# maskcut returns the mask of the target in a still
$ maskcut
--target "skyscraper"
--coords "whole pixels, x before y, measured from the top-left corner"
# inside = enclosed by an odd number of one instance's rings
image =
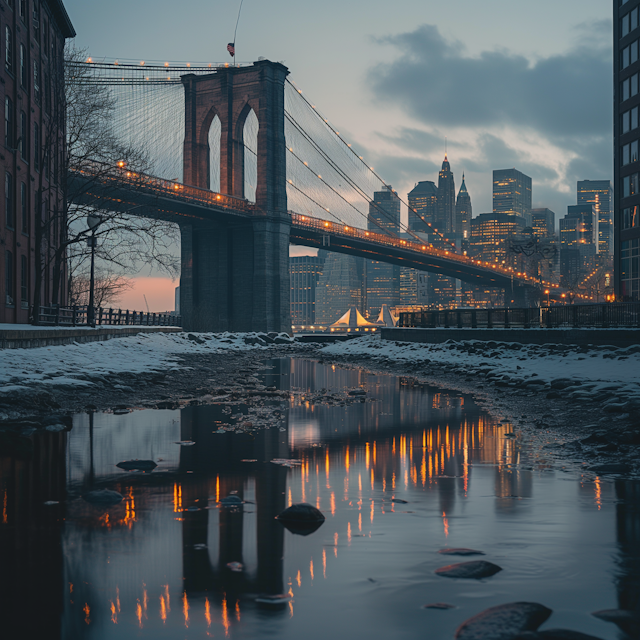
[[[461,187],[457,197],[455,213],[455,222],[453,231],[457,241],[459,238],[465,251],[468,247],[471,233],[470,231],[471,227],[472,209],[471,199],[465,183],[464,172],[463,174]]]
[[[408,221],[409,229],[414,232],[431,233],[433,227],[437,227],[438,195],[438,191],[434,182],[430,181],[420,181],[408,195],[409,214]]]
[[[316,288],[324,266],[325,256],[300,256],[290,257],[291,295],[291,316],[293,325],[314,325],[316,316]]]
[[[451,171],[450,165],[446,153],[439,176],[438,182],[437,201],[438,208],[437,210],[436,229],[446,236],[453,233],[454,229],[455,208],[456,200],[454,175]]]
[[[591,204],[595,206],[596,212],[598,218],[599,234],[599,253],[603,255],[608,255],[613,253],[613,227],[612,216],[613,192],[610,180],[583,180],[577,182],[577,205],[586,205]]]
[[[535,235],[539,237],[550,237],[554,235],[555,231],[555,213],[547,208],[538,208],[531,211],[531,226]]]
[[[383,304],[390,306],[395,306],[399,303],[400,293],[400,267],[376,261],[367,260],[365,266],[366,298],[366,312],[369,317],[377,317]],[[400,199],[390,186],[382,191],[374,193],[374,199],[369,206],[368,229],[380,233],[386,232],[396,236],[400,230]]]
[[[516,169],[493,170],[493,213],[498,214],[506,214],[523,218],[526,226],[531,226],[532,192],[532,179]]]
[[[363,309],[364,294],[363,277],[364,259],[336,253],[329,253],[326,257],[322,273],[316,287],[316,299],[315,324],[328,325],[338,320],[351,306],[356,306],[359,311]]]
[[[640,0],[617,0],[613,2],[614,46],[614,248],[614,276],[616,297],[623,301],[640,301],[640,218],[638,214],[640,205],[638,142],[640,131],[638,96],[639,90],[640,61],[638,53],[640,30]]]

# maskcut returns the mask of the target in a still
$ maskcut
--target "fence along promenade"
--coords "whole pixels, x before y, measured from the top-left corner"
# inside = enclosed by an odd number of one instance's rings
[[[523,328],[527,329],[532,328],[640,328],[640,303],[609,303],[605,304],[553,306],[528,308],[464,309],[442,310],[420,310],[400,313],[398,327],[405,328]]]

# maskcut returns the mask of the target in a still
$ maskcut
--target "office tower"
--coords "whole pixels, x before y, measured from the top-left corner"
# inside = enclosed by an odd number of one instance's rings
[[[436,227],[438,204],[438,191],[434,182],[430,181],[423,181],[416,184],[414,188],[408,195],[409,214],[408,221],[409,229],[414,232],[431,233],[432,227]]]
[[[598,218],[599,234],[599,253],[605,256],[609,255],[613,253],[613,227],[612,214],[613,192],[610,180],[583,180],[577,182],[577,204],[582,205],[591,204],[595,206],[596,212]],[[636,140],[635,149],[635,154],[636,160],[638,154]]]
[[[367,260],[365,266],[366,298],[366,316],[376,319],[383,304],[393,307],[399,303],[400,295],[400,267],[381,262]],[[374,198],[369,206],[368,229],[380,233],[386,232],[397,237],[400,230],[400,199],[389,185],[384,191],[374,192]]]
[[[640,301],[640,219],[638,213],[640,205],[638,147],[639,129],[638,78],[640,71],[640,62],[638,54],[640,34],[639,24],[640,0],[615,0],[613,4],[614,30],[614,238],[614,280],[617,299],[624,301]]]
[[[559,222],[560,228],[560,247],[561,281],[564,286],[575,287],[580,283],[581,278],[587,274],[595,265],[595,258],[598,253],[599,245],[598,220],[594,204],[568,206],[568,214]],[[579,259],[575,258],[578,251]]]
[[[291,303],[291,310],[292,326],[307,326],[315,324],[316,312],[316,290],[323,268],[325,256],[302,256],[290,257]]]
[[[464,173],[463,175],[461,187],[456,200],[454,233],[457,242],[460,239],[463,250],[467,250],[470,239],[470,235],[472,212],[472,208],[471,199],[466,186]]]
[[[493,170],[493,214],[505,214],[524,218],[526,227],[531,225],[532,191],[532,179],[514,168],[513,169]]]
[[[484,213],[471,220],[471,230],[470,253],[472,257],[488,262],[503,264],[509,264],[513,256],[509,251],[509,242],[518,236],[526,226],[523,217],[505,213]]]
[[[328,326],[340,318],[350,307],[355,305],[361,311],[365,297],[363,276],[364,272],[364,259],[336,253],[328,253],[316,289],[315,324]]]
[[[554,236],[555,232],[555,213],[547,208],[540,208],[531,210],[531,227],[535,236],[542,238]]]
[[[437,210],[436,229],[446,237],[454,232],[455,206],[456,201],[455,186],[455,180],[446,154],[439,174],[437,196],[437,202],[438,206]]]

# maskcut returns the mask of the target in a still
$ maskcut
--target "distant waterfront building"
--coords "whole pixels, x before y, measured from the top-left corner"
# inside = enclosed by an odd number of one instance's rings
[[[180,302],[180,288],[179,286],[175,288],[175,313],[176,315],[180,315],[181,311],[179,310],[181,309]]]
[[[400,267],[377,261],[366,260],[365,266],[366,298],[366,315],[370,318],[377,317],[382,305],[386,304],[390,307],[396,306],[400,300]],[[374,193],[374,200],[369,204],[368,230],[380,233],[386,232],[397,237],[400,231],[400,199],[390,186],[385,190]]]
[[[523,218],[526,226],[531,226],[532,192],[532,181],[530,177],[512,167],[512,169],[493,170],[493,214],[504,214]]]
[[[362,311],[365,298],[364,281],[364,259],[336,253],[329,253],[325,260],[323,270],[316,287],[315,325],[330,325],[336,321],[352,306],[356,306],[358,310]]]
[[[454,232],[456,240],[461,242],[462,250],[467,250],[470,239],[471,231],[472,205],[470,195],[466,186],[464,172],[463,174],[461,187],[458,194],[456,202]]]
[[[438,182],[437,199],[438,208],[437,212],[436,227],[438,231],[446,236],[454,233],[456,200],[455,185],[454,175],[451,171],[450,165],[446,153],[439,176]]]
[[[547,208],[539,208],[531,210],[531,227],[533,230],[534,235],[541,238],[554,236],[555,232],[555,213],[551,210]]]
[[[613,254],[613,226],[612,215],[613,193],[611,182],[608,180],[583,180],[577,182],[577,205],[584,205],[592,204],[595,208],[598,221],[598,233],[599,253],[606,255]]]
[[[640,0],[628,0],[621,2],[615,0],[613,4],[614,46],[613,56],[614,64],[614,264],[615,293],[618,299],[624,301],[640,301],[640,217],[638,213],[640,205],[640,167],[638,153],[638,142],[640,134],[638,95],[638,79],[640,72],[640,59],[638,55],[639,38],[640,34],[638,14],[640,10]]]
[[[427,233],[431,233],[432,227],[436,227],[438,204],[438,191],[434,182],[430,181],[423,181],[416,184],[415,188],[408,195],[409,214],[408,219],[408,223],[409,229],[415,232]]]
[[[322,273],[325,257],[319,256],[302,256],[290,257],[291,301],[291,317],[293,326],[303,326],[314,325],[316,321],[316,290],[318,282]]]

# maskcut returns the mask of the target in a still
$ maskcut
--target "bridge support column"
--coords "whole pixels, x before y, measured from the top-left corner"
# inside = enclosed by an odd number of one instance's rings
[[[214,117],[219,117],[221,125],[220,156],[221,193],[244,199],[244,125],[252,109],[258,120],[256,205],[250,217],[230,216],[228,222],[186,224],[182,226],[182,254],[181,307],[185,328],[189,330],[214,331],[291,331],[290,308],[289,249],[291,218],[287,211],[284,86],[288,71],[283,65],[264,60],[247,67],[219,69],[214,73],[202,76],[188,75],[182,77],[185,91],[184,183],[209,189],[209,130]]]
[[[259,218],[243,224],[185,225],[181,227],[182,245],[181,308],[185,330],[198,331],[280,331],[291,332],[289,295],[290,291],[288,255],[290,222],[277,219]]]
[[[530,306],[534,303],[534,295],[535,291],[532,287],[518,286],[514,286],[511,288],[505,290],[505,307],[512,308],[526,308]]]

